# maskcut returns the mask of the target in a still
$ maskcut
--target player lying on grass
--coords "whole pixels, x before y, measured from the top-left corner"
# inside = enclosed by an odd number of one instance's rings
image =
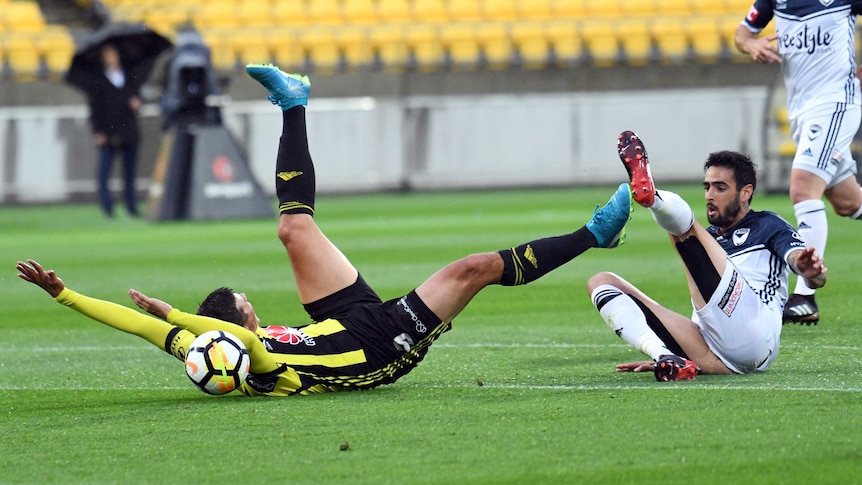
[[[612,248],[618,244],[631,211],[631,192],[627,184],[622,184],[604,207],[597,209],[585,226],[570,234],[536,240],[502,251],[469,255],[442,268],[405,296],[382,302],[350,262],[327,238],[314,222],[315,176],[306,136],[305,108],[310,88],[308,78],[285,74],[270,65],[249,65],[246,71],[270,91],[269,99],[283,109],[283,132],[280,138],[275,173],[276,191],[280,206],[278,234],[286,250],[296,282],[299,299],[314,323],[298,328],[279,326],[263,327],[246,295],[224,287],[213,291],[201,304],[196,315],[184,313],[163,302],[130,289],[130,296],[137,305],[159,319],[116,304],[87,297],[67,288],[53,271],[45,271],[35,260],[16,264],[21,277],[44,288],[55,300],[103,323],[141,337],[182,360],[195,336],[212,329],[232,332],[245,343],[251,358],[250,375],[240,389],[244,394],[281,396],[366,388],[393,382],[410,371],[423,359],[431,343],[451,327],[451,321],[481,289],[492,284],[511,286],[529,283],[564,264],[592,247]]]
[[[666,230],[684,265],[694,311],[690,318],[665,308],[623,278],[607,272],[594,275],[587,284],[594,305],[611,328],[628,343],[650,356],[654,360],[618,365],[620,371],[654,371],[658,381],[694,379],[698,371],[713,374],[748,373],[766,369],[778,354],[783,307],[787,299],[789,269],[801,275],[811,288],[825,285],[827,269],[813,247],[805,248],[803,240],[790,224],[773,212],[752,210],[750,206],[756,188],[756,168],[748,156],[736,152],[723,151],[710,154],[704,165],[704,186],[708,221],[712,225],[706,229],[695,220],[691,207],[675,193],[655,189],[644,144],[633,132],[625,131],[619,137],[619,155],[629,173],[634,200],[650,210],[656,222]]]

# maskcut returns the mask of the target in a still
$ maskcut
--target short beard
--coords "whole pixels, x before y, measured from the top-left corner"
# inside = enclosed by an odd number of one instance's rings
[[[708,218],[709,223],[720,228],[725,228],[730,226],[735,220],[741,210],[741,205],[738,195],[724,211],[720,209],[718,210],[716,215]]]

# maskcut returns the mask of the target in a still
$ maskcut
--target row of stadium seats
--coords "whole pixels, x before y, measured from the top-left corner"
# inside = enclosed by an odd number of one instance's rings
[[[0,0],[0,36],[7,32],[37,32],[43,30],[46,26],[46,22],[38,5],[35,1],[27,0]]]
[[[53,74],[58,76],[67,69],[74,50],[74,43],[68,29],[47,24],[42,12],[37,2],[30,0],[0,0],[0,76],[7,77],[13,76],[17,79],[27,80]]]
[[[218,28],[275,26],[280,27],[343,25],[372,25],[384,23],[432,23],[535,20],[628,19],[661,16],[694,18],[733,15],[741,19],[752,2],[748,0],[344,0],[283,1],[273,2],[255,0],[213,0],[203,3],[191,0],[108,0],[115,18],[145,20],[156,28],[169,30],[179,23],[192,20],[199,29]]]
[[[234,69],[248,62],[274,62],[281,66],[310,72],[373,68],[396,70],[412,68],[427,70],[446,68],[500,68],[515,67],[542,68],[553,65],[573,65],[586,62],[596,65],[696,62],[717,62],[721,60],[748,60],[733,49],[733,33],[740,20],[735,16],[718,19],[702,18],[685,21],[670,17],[658,18],[648,22],[636,21],[615,22],[611,20],[490,22],[431,24],[326,27],[209,29],[202,32],[212,50],[214,67],[223,70]]]
[[[47,26],[38,32],[5,32],[0,35],[0,66],[3,70],[3,77],[12,77],[18,80],[28,81],[37,78],[49,78],[58,79],[68,68],[74,53],[74,41],[67,28],[52,26]]]
[[[604,0],[327,0],[287,1],[213,0],[202,5],[185,0],[107,0],[114,10],[128,16],[126,20],[143,21],[169,37],[180,23],[189,22],[197,26],[213,49],[215,67],[221,70],[234,70],[246,62],[270,61],[308,71],[369,68],[434,70],[444,68],[502,68],[520,66],[531,68],[587,62],[599,65],[622,63],[640,65],[656,62],[743,60],[732,47],[732,35],[742,15],[728,12],[741,7],[739,0]],[[0,0],[0,65],[5,76],[24,80],[39,76],[57,77],[67,68],[73,49],[71,35],[60,27],[47,26],[35,1]],[[375,12],[364,21],[308,23],[316,12],[338,11],[341,20],[351,8],[361,12],[363,4],[366,12]],[[404,15],[383,21],[379,13],[397,4]],[[593,12],[600,5],[607,14],[621,11],[622,19]],[[459,18],[474,18],[474,21],[442,22],[457,13]],[[492,12],[502,20],[487,20],[487,13]],[[473,7],[475,16],[465,13]]]

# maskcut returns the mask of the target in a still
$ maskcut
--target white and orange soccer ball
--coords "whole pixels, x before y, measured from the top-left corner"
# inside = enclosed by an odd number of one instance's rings
[[[247,349],[241,340],[228,332],[213,330],[201,334],[192,342],[185,359],[186,372],[191,381],[203,392],[213,395],[220,395],[228,393],[238,388],[245,380],[249,373],[250,359]]]

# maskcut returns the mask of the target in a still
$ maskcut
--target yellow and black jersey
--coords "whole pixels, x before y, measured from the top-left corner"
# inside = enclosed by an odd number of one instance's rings
[[[447,322],[441,322],[414,293],[382,303],[358,305],[338,319],[328,319],[301,327],[272,326],[260,328],[256,334],[230,323],[174,310],[168,315],[168,322],[198,334],[208,330],[224,330],[235,334],[246,344],[251,358],[251,373],[239,390],[248,395],[262,395],[283,396],[369,388],[393,382],[413,369],[424,357],[431,343],[452,326]]]

